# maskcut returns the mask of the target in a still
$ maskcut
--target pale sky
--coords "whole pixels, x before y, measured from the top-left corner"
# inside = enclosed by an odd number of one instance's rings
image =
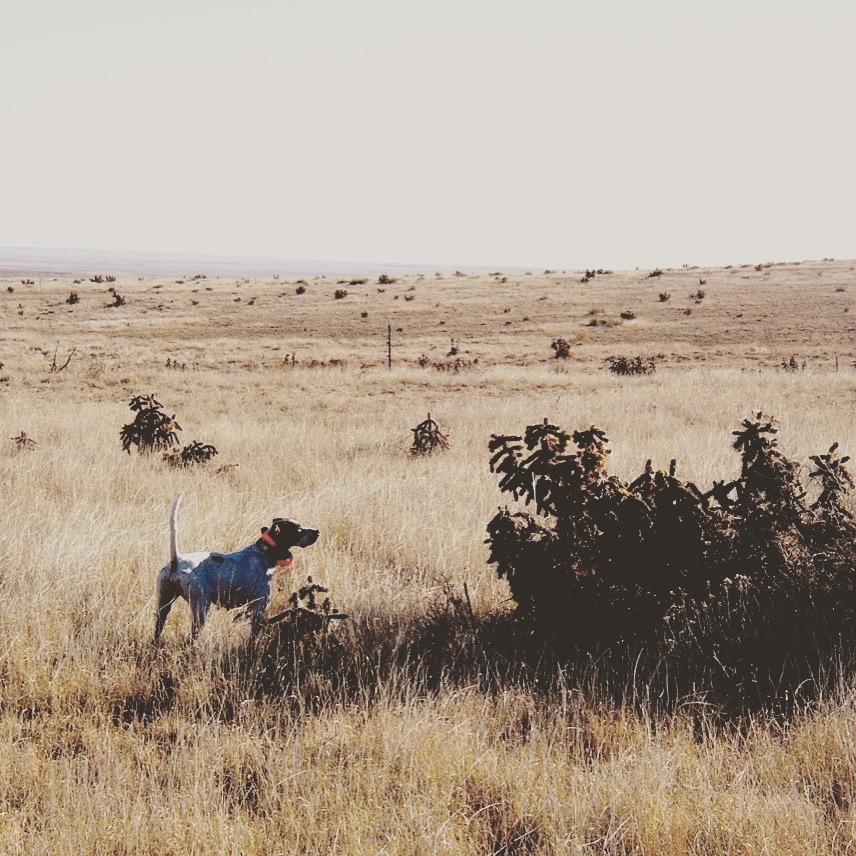
[[[326,260],[564,268],[673,266],[856,257],[856,4],[851,0],[704,0],[429,0],[146,0],[0,0],[0,246],[200,253]]]

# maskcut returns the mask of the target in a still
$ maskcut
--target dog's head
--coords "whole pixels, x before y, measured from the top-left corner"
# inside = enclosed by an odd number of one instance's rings
[[[269,527],[263,527],[261,536],[256,545],[266,554],[272,565],[287,566],[291,564],[293,559],[291,547],[308,547],[316,541],[319,535],[318,530],[303,527],[293,521],[282,518],[275,518]]]

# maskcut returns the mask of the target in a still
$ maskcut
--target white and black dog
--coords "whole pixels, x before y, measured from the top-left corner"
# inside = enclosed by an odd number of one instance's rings
[[[264,613],[271,593],[270,582],[276,566],[289,566],[293,558],[289,548],[297,546],[305,549],[317,540],[319,532],[282,518],[275,518],[269,527],[262,527],[261,537],[253,544],[239,551],[228,553],[204,552],[180,553],[178,549],[177,516],[181,498],[180,493],[173,503],[170,513],[170,562],[159,571],[156,584],[156,608],[154,642],[158,641],[173,603],[179,595],[189,603],[191,610],[191,639],[195,638],[203,626],[211,603],[230,609],[246,606],[254,636],[265,622]]]

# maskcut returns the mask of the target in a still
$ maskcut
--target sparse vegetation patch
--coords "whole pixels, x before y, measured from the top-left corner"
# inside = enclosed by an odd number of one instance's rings
[[[555,359],[566,359],[570,356],[571,346],[567,340],[563,338],[558,338],[551,342],[551,347],[554,352]]]
[[[477,367],[479,363],[478,357],[470,359],[459,356],[449,359],[433,360],[423,353],[416,361],[420,368],[432,368],[440,372],[450,373],[454,374]]]
[[[164,453],[163,458],[168,465],[174,467],[186,467],[208,463],[214,456],[218,454],[218,450],[211,444],[203,444],[197,441],[194,441],[181,449],[176,448]]]
[[[799,371],[800,369],[805,370],[806,366],[806,362],[804,360],[801,365],[797,360],[796,356],[792,355],[789,359],[781,361],[780,368],[784,371],[792,373]]]
[[[638,356],[634,357],[616,356],[612,356],[605,359],[609,365],[609,370],[616,374],[625,376],[630,375],[644,375],[653,373],[656,368],[656,361],[654,357],[646,357]]]

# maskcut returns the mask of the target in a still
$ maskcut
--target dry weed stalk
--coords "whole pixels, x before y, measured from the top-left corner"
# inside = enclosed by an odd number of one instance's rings
[[[49,368],[49,373],[57,373],[67,368],[77,348],[72,348],[67,357],[66,361],[60,365],[57,362],[58,344],[53,355],[52,363]]]

